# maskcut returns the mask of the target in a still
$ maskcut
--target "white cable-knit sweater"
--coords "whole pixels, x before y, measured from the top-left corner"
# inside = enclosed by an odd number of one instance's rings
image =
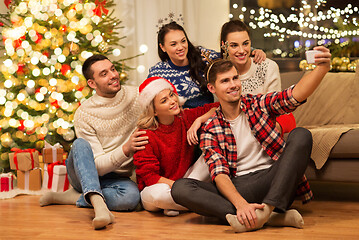
[[[101,176],[110,172],[115,172],[125,176],[131,176],[134,166],[132,156],[127,157],[123,152],[122,147],[136,127],[137,120],[141,111],[137,100],[138,96],[138,88],[131,86],[122,86],[121,89],[114,98],[106,98],[95,94],[87,100],[76,110],[74,120],[75,131],[78,138],[82,138],[88,141],[92,148],[98,173]]]

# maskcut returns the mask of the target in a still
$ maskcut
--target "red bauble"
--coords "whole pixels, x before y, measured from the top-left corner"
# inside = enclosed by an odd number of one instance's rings
[[[48,51],[46,50],[42,52],[42,54],[49,58],[50,55]]]
[[[18,128],[19,131],[24,131],[25,129],[24,122],[25,121],[21,119],[20,121],[19,119],[20,126]]]
[[[51,101],[51,105],[57,108],[57,109],[60,108],[60,107],[57,100],[56,100],[52,102]]]
[[[35,43],[39,43],[43,38],[43,37],[40,33],[36,33],[37,37],[38,37],[36,41],[35,42]]]
[[[67,28],[67,26],[66,25],[62,25],[59,30],[63,32],[66,32]]]
[[[71,67],[67,64],[63,64],[61,68],[61,73],[65,76],[71,69]]]
[[[24,69],[25,65],[20,63],[19,62],[18,67],[17,74],[19,74],[23,75],[24,73]]]

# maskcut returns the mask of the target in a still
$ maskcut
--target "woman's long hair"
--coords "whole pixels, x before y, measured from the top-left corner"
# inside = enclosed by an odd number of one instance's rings
[[[181,26],[174,21],[163,26],[162,26],[159,32],[157,37],[158,41],[158,55],[162,61],[170,60],[169,55],[160,48],[160,43],[163,47],[165,35],[172,30],[179,30],[183,32],[185,36],[188,43],[188,51],[187,56],[189,63],[190,68],[189,73],[193,80],[199,85],[202,92],[208,92],[207,85],[205,79],[202,74],[206,66],[202,59],[201,52],[198,47],[196,47],[192,44],[188,38],[186,33],[182,26]]]
[[[148,130],[155,130],[158,128],[159,124],[157,117],[155,115],[154,98],[150,103],[143,111],[137,122],[137,126],[139,129]],[[180,108],[181,108],[180,103],[180,101],[178,96],[176,93],[177,99],[177,103],[178,103]]]

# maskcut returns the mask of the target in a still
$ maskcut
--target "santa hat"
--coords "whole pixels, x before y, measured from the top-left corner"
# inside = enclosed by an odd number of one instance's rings
[[[142,106],[143,107],[147,107],[157,94],[161,92],[162,90],[169,89],[173,91],[176,95],[178,95],[177,91],[175,87],[172,83],[165,79],[160,77],[155,76],[147,79],[139,86],[139,93],[140,93],[139,97],[139,101]],[[183,105],[185,101],[184,97],[179,97],[179,105]]]

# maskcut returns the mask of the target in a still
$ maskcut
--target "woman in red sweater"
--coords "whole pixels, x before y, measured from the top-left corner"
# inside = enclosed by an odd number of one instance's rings
[[[144,113],[140,118],[138,122],[138,127],[146,131],[149,143],[146,145],[144,150],[137,151],[134,156],[134,163],[136,166],[136,173],[138,186],[141,193],[141,199],[144,208],[149,211],[158,211],[163,209],[165,215],[172,216],[178,215],[179,211],[187,209],[175,203],[172,198],[170,193],[172,185],[176,180],[185,177],[189,177],[201,180],[209,179],[209,175],[208,168],[201,156],[194,164],[194,146],[198,141],[196,132],[200,127],[214,112],[215,108],[219,106],[219,103],[206,104],[205,106],[186,110],[182,110],[180,106],[181,101],[174,86],[168,80],[158,77],[151,77],[144,81],[139,88],[140,93],[139,100],[144,109]]]

